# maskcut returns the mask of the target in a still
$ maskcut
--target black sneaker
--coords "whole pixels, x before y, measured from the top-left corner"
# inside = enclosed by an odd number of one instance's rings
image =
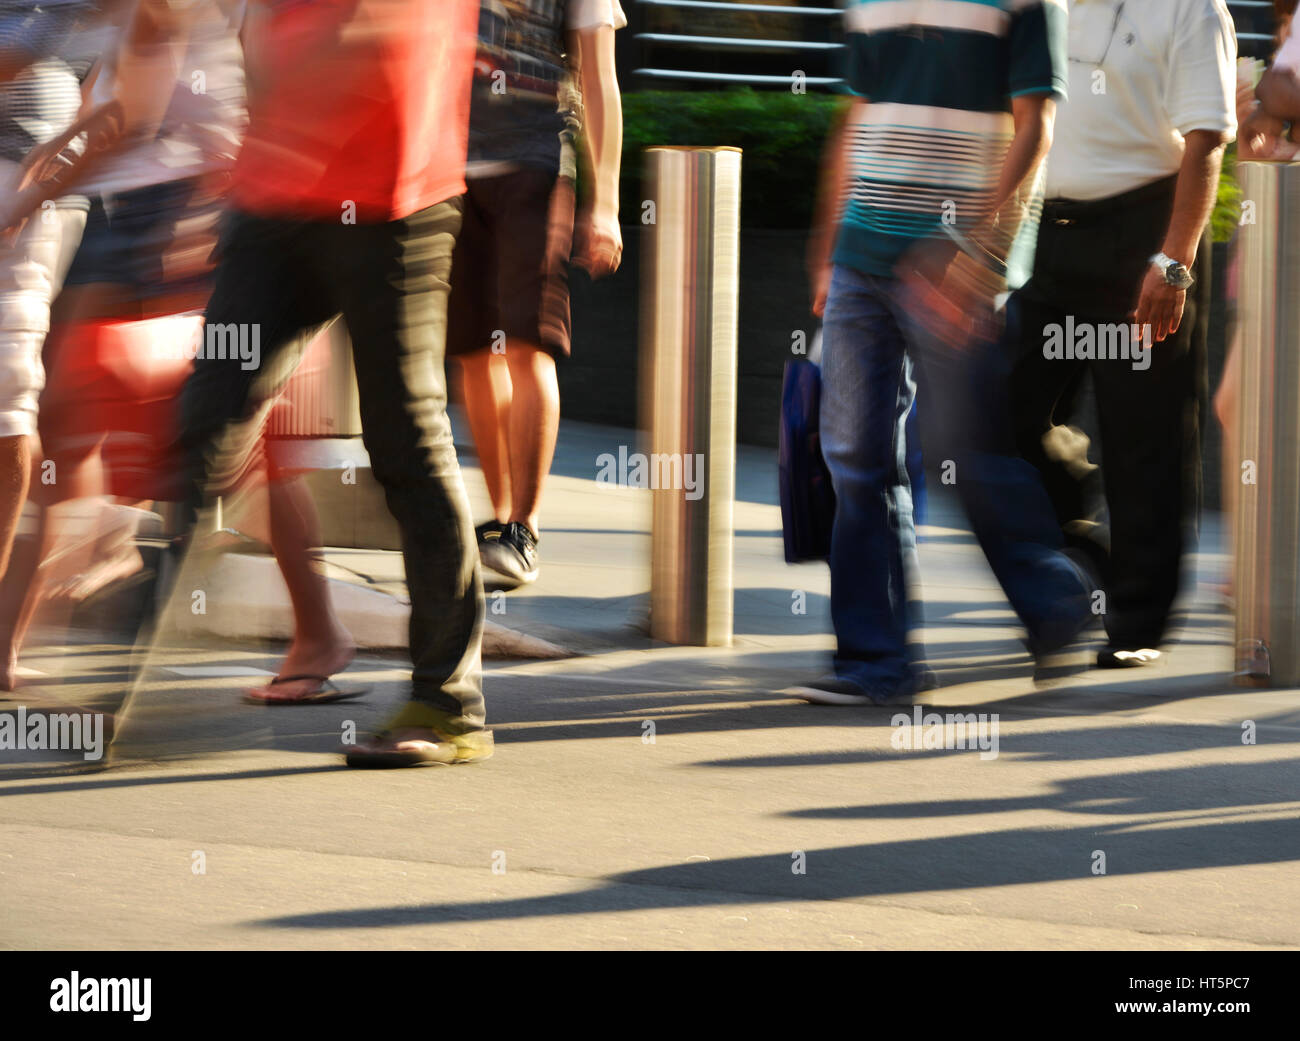
[[[475,530],[478,545],[481,550],[485,543],[499,539],[505,529],[505,525],[493,519],[477,526]]]
[[[1036,634],[1025,640],[1025,645],[1034,659],[1033,683],[1038,687],[1052,687],[1086,671],[1091,661],[1089,632],[1100,620],[1092,611],[1092,591],[1096,586],[1095,578],[1086,564],[1075,551],[1066,549],[1065,556],[1078,575],[1082,587],[1079,594],[1060,606],[1057,612],[1042,621]]]
[[[537,547],[538,539],[527,525],[519,522],[511,522],[504,525],[496,538],[480,539],[480,554],[483,565],[498,574],[518,585],[529,584],[537,579],[539,572]]]
[[[812,684],[787,688],[779,693],[819,705],[878,707],[911,704],[918,690],[918,677],[911,676],[891,685],[876,685],[865,687],[830,675]]]

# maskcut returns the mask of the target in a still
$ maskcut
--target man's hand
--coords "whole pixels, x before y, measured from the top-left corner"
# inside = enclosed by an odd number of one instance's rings
[[[1287,125],[1276,116],[1272,116],[1257,104],[1240,123],[1236,137],[1238,155],[1244,159],[1273,159],[1274,153],[1278,151],[1278,144],[1283,142],[1283,135]]]
[[[610,24],[569,34],[570,61],[576,57],[584,114],[584,131],[579,140],[582,176],[590,178],[589,206],[584,208],[575,219],[572,259],[595,279],[611,274],[620,267],[623,245],[618,216],[622,139],[622,106],[616,74],[614,29]]]
[[[829,262],[818,266],[812,273],[810,278],[812,293],[812,313],[819,318],[823,317],[828,296],[833,267]]]
[[[620,226],[614,214],[587,209],[579,214],[575,222],[574,235],[573,262],[586,270],[594,280],[616,272],[621,264],[623,245]]]
[[[933,334],[954,348],[963,349],[976,339],[990,339],[996,332],[994,301],[1003,284],[1000,278],[945,240],[923,240],[915,245],[901,258],[896,267],[897,276],[907,289],[912,316]]]
[[[1151,264],[1143,281],[1138,305],[1131,319],[1140,327],[1150,325],[1154,342],[1160,342],[1176,332],[1181,323],[1186,299],[1186,291],[1167,284],[1163,272]]]

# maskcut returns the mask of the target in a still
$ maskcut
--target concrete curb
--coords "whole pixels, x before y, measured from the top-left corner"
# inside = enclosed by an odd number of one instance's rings
[[[228,552],[204,576],[204,601],[202,613],[184,612],[177,622],[180,632],[235,641],[258,639],[289,640],[293,631],[293,612],[285,585],[272,556]],[[330,592],[340,618],[362,650],[387,650],[407,647],[410,603],[362,584],[329,578]],[[551,642],[485,620],[483,636],[483,657],[550,660],[573,656],[576,652]]]

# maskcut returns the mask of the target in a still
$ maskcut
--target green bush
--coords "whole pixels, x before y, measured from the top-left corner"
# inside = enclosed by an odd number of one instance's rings
[[[706,147],[729,146],[742,148],[742,222],[746,227],[806,229],[810,224],[823,143],[835,111],[842,102],[838,97],[819,93],[757,92],[747,87],[722,91],[642,91],[623,95],[624,139],[621,209],[624,220],[637,220],[642,208],[643,148],[658,145]]]
[[[820,93],[797,95],[783,91],[758,92],[746,87],[717,91],[637,91],[623,95],[624,134],[621,209],[625,222],[638,219],[642,200],[643,148],[656,145],[711,147],[730,146],[742,148],[742,222],[746,227],[804,229],[810,225],[823,143],[835,112],[844,102],[841,97]],[[1235,179],[1235,148],[1230,146],[1225,159],[1212,224],[1215,241],[1227,241],[1236,229],[1240,207],[1240,190]]]
[[[1211,219],[1213,238],[1214,242],[1225,242],[1231,239],[1239,223],[1241,204],[1241,190],[1236,178],[1236,151],[1235,143],[1227,147],[1218,188],[1216,203]]]

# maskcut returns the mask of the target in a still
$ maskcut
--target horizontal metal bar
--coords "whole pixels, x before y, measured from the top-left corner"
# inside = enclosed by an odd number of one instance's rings
[[[654,6],[678,8],[689,8],[738,12],[809,15],[825,17],[838,16],[844,12],[838,8],[819,8],[787,6],[771,6],[760,4],[729,3],[710,0],[637,0],[639,6]]]
[[[723,48],[740,48],[825,51],[841,49],[844,45],[837,43],[722,37],[713,37],[656,33],[637,33],[634,39],[660,43]]]
[[[714,73],[648,68],[634,70],[634,75],[663,79],[695,80],[712,82],[761,83],[788,85],[794,82],[794,78],[790,76]],[[843,79],[826,77],[805,77],[802,82],[811,86],[830,86],[842,83]]]

